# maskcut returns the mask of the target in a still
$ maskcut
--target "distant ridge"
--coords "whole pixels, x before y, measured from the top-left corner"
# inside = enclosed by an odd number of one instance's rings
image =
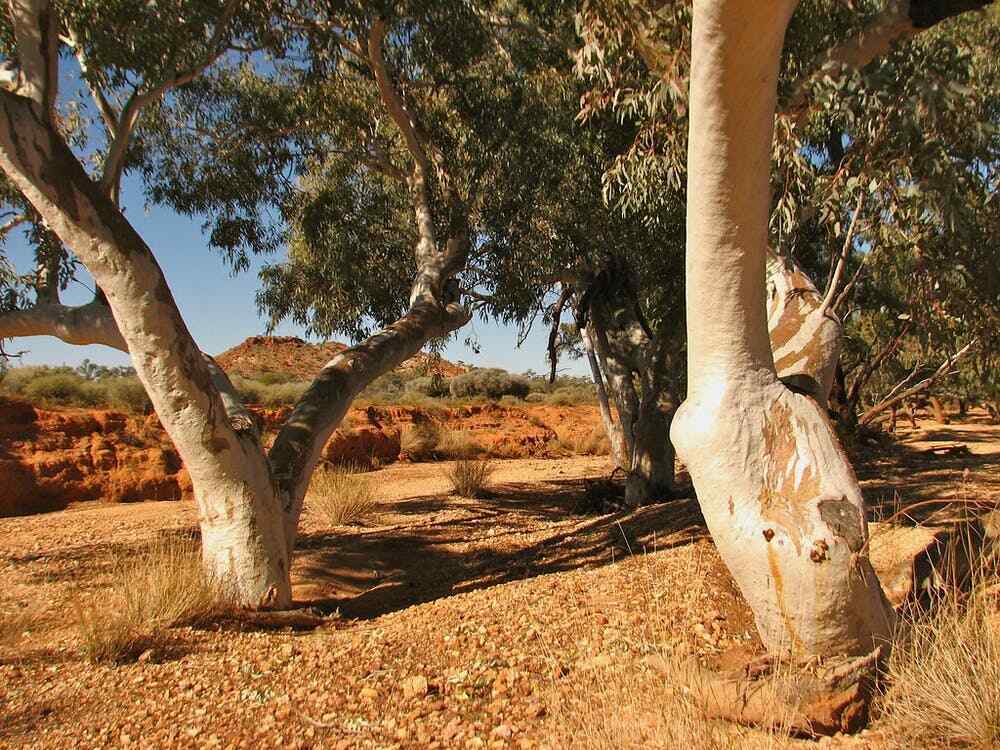
[[[330,359],[348,347],[344,344],[333,341],[313,344],[296,337],[278,336],[253,336],[218,355],[216,359],[220,366],[229,373],[249,377],[265,372],[272,372],[286,374],[298,380],[311,380]],[[400,365],[401,370],[426,369],[428,374],[436,372],[447,378],[465,372],[470,368],[422,352]]]

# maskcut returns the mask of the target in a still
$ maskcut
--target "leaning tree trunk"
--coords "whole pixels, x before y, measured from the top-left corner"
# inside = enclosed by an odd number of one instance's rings
[[[670,436],[691,475],[713,539],[751,608],[764,644],[775,655],[835,657],[870,653],[890,636],[891,612],[867,557],[865,508],[858,483],[823,410],[815,400],[790,390],[777,378],[768,335],[764,278],[769,206],[769,170],[778,70],[784,32],[795,2],[758,3],[747,0],[696,0],[694,7],[689,131],[686,283],[688,340],[688,397],[674,418]]]
[[[207,363],[182,321],[162,273],[151,252],[120,211],[84,171],[44,113],[32,100],[4,91],[0,93],[0,165],[62,241],[76,252],[105,294],[117,328],[127,345],[137,372],[161,420],[190,473],[199,510],[205,560],[210,571],[226,583],[236,601],[251,606],[287,606],[291,596],[283,519],[258,436],[240,416],[229,413]],[[100,310],[86,309],[88,324],[98,325],[89,319]],[[99,333],[109,335],[105,324]],[[63,312],[53,305],[49,312]]]
[[[283,608],[291,605],[290,558],[306,486],[323,444],[339,423],[355,395],[369,382],[416,353],[430,338],[445,335],[469,320],[469,313],[457,302],[457,286],[448,281],[465,263],[469,246],[467,223],[452,221],[456,233],[439,248],[431,230],[426,195],[415,206],[422,237],[416,248],[418,271],[407,314],[393,325],[334,358],[319,375],[280,432],[269,457],[265,453],[251,419],[222,370],[200,352],[183,321],[154,255],[109,194],[90,178],[59,133],[54,113],[58,75],[57,22],[46,0],[19,0],[12,8],[23,79],[15,92],[0,90],[0,167],[41,215],[50,229],[80,258],[103,293],[97,300],[79,308],[62,306],[50,284],[33,309],[0,316],[0,336],[46,333],[74,343],[99,343],[126,349],[161,421],[190,474],[199,511],[205,565],[236,603],[246,606]]]

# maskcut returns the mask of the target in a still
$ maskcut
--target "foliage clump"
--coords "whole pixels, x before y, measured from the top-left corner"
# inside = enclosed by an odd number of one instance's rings
[[[504,396],[512,396],[523,399],[530,391],[530,386],[526,378],[522,376],[514,375],[498,368],[484,368],[474,370],[454,377],[450,380],[449,387],[452,398],[473,398],[480,397],[497,400]]]

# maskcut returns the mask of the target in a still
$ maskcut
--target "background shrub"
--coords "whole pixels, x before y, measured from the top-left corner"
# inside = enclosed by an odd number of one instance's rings
[[[100,392],[94,389],[90,382],[79,376],[72,373],[54,373],[39,375],[25,385],[23,389],[23,395],[33,402],[51,405],[70,406],[92,406],[100,402]]]
[[[508,395],[522,399],[528,395],[530,388],[527,378],[517,375],[513,375],[501,369],[495,368],[485,368],[474,370],[451,378],[449,385],[450,393],[453,398],[473,398],[482,397],[495,400]]]
[[[152,404],[144,387],[137,377],[132,376],[110,378],[100,381],[96,385],[103,390],[104,403],[116,409],[137,414],[146,414],[152,412]]]
[[[425,376],[416,378],[408,382],[405,387],[408,392],[413,392],[431,398],[440,398],[450,396],[450,390],[448,381],[439,375],[433,376]]]
[[[431,460],[436,457],[439,444],[442,438],[442,430],[436,423],[429,421],[421,421],[407,426],[402,430],[400,439],[401,451],[406,452],[413,461],[424,461]]]

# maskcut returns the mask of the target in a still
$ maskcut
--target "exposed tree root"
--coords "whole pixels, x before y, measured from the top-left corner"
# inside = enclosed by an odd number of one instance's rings
[[[689,683],[692,697],[708,718],[724,719],[743,725],[776,729],[796,736],[811,737],[857,732],[866,726],[878,667],[882,653],[881,647],[868,655],[820,662],[813,660],[798,664],[778,662],[768,657],[748,661],[742,668],[715,671],[693,664]]]

